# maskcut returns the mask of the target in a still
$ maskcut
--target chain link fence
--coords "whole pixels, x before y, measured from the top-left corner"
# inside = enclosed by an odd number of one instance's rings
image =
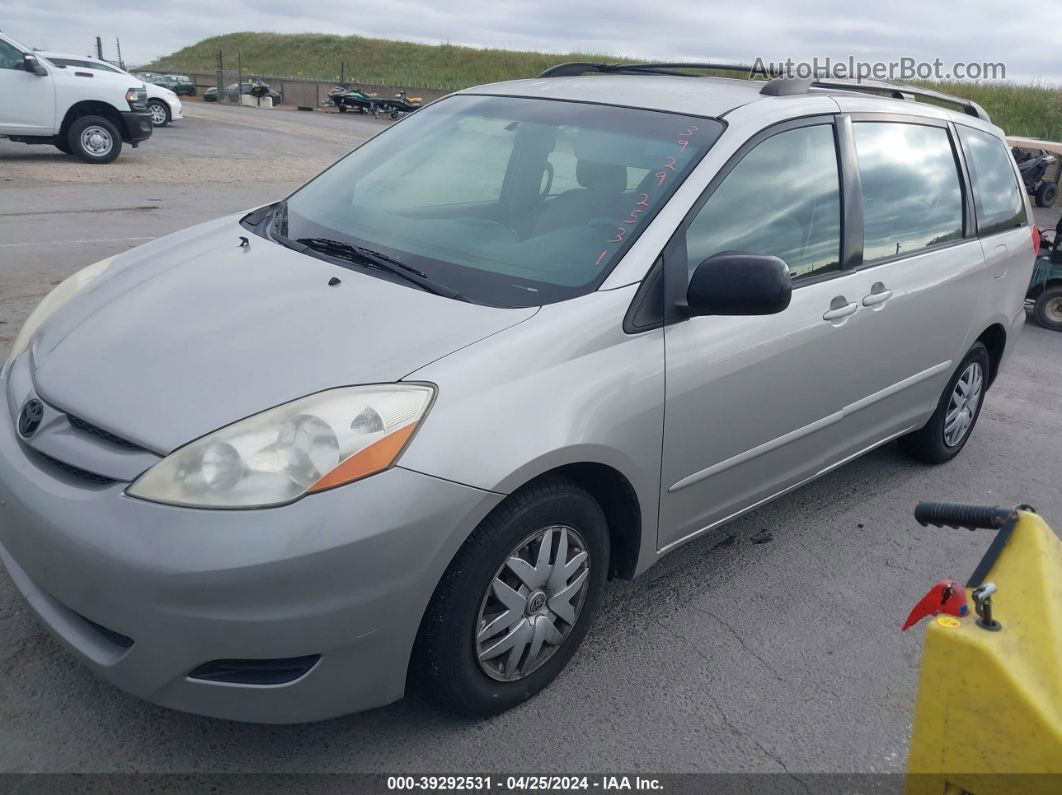
[[[403,91],[412,96],[419,96],[427,103],[461,87],[440,84],[422,85],[400,82],[401,74],[398,81],[367,78],[352,74],[342,65],[335,75],[317,77],[270,75],[243,69],[238,58],[218,52],[218,68],[213,72],[199,72],[170,68],[166,72],[178,72],[189,75],[195,84],[196,94],[206,101],[216,101],[229,104],[241,104],[241,96],[250,95],[252,87],[259,83],[267,84],[274,105],[320,108],[326,106],[329,92],[338,85],[344,85],[389,98]]]

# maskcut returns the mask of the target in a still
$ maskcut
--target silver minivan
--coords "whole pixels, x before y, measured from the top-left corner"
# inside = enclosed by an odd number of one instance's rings
[[[387,704],[417,683],[449,707],[475,714],[497,713],[530,698],[562,671],[587,633],[608,577],[636,577],[670,550],[891,440],[928,464],[949,461],[967,442],[987,392],[1020,331],[1037,234],[1003,135],[975,103],[914,88],[781,78],[768,81],[699,77],[672,67],[568,64],[534,79],[471,88],[434,103],[370,140],[281,202],[190,228],[90,266],[61,283],[28,318],[0,375],[9,414],[0,424],[0,557],[15,585],[58,638],[97,674],[133,694],[177,709],[247,721],[308,721]]]

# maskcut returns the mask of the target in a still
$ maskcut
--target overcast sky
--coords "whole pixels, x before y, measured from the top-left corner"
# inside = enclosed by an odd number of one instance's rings
[[[91,53],[97,33],[105,39],[105,57],[114,58],[114,36],[121,38],[123,54],[128,64],[140,64],[215,34],[247,30],[351,34],[504,48],[594,52],[660,59],[716,60],[748,63],[759,57],[772,60],[851,56],[868,61],[892,61],[906,55],[924,61],[1005,62],[1008,78],[1062,83],[1062,53],[1058,33],[1062,28],[1062,3],[1040,0],[967,0],[957,3],[928,0],[894,0],[872,6],[850,0],[752,0],[715,3],[667,0],[612,0],[608,3],[579,0],[180,0],[4,0],[0,29],[28,46],[79,53]]]

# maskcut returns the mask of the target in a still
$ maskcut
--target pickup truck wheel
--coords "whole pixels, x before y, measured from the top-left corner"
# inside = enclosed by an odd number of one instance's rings
[[[73,153],[72,152],[68,140],[61,138],[56,140],[54,144],[57,149],[65,154],[69,155]]]
[[[72,153],[88,164],[109,164],[118,157],[122,147],[122,138],[116,126],[106,118],[99,116],[84,116],[71,123],[67,138]]]
[[[1034,312],[1038,323],[1045,328],[1056,331],[1062,331],[1062,287],[1053,287],[1043,292],[1035,303]]]
[[[153,127],[165,127],[170,123],[171,115],[166,103],[160,100],[155,99],[148,102],[148,109],[151,115],[152,123]]]

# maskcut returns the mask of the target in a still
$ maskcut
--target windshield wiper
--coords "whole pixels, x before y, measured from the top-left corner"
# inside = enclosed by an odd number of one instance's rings
[[[458,291],[432,279],[424,272],[385,254],[368,248],[326,238],[298,238],[294,242],[314,251],[328,256],[350,260],[360,260],[374,267],[400,276],[429,292],[456,300],[468,301],[469,299]]]

